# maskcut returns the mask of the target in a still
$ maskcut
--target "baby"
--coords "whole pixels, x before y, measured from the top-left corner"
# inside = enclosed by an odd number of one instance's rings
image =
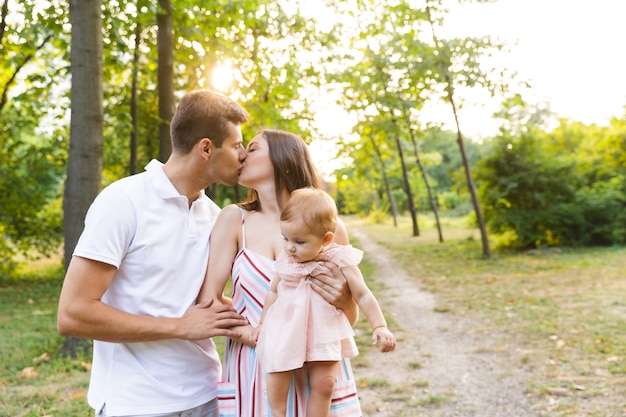
[[[253,333],[253,339],[257,339],[257,357],[264,371],[268,372],[267,381],[268,398],[273,417],[285,416],[288,389],[290,384],[291,371],[307,365],[311,389],[307,407],[307,417],[328,416],[338,363],[344,357],[352,357],[358,354],[351,325],[344,314],[326,301],[310,287],[308,276],[324,262],[332,262],[339,266],[347,280],[351,292],[373,329],[372,344],[380,340],[382,353],[395,350],[396,341],[387,324],[377,300],[367,286],[357,265],[362,260],[363,252],[348,245],[343,246],[333,243],[337,220],[337,208],[332,198],[322,190],[310,188],[294,190],[281,215],[280,226],[284,239],[285,252],[277,259],[275,267],[276,273],[266,298],[259,326]]]

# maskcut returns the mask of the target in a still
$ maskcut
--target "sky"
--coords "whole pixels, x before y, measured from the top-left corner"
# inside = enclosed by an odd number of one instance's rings
[[[529,99],[541,103],[548,103],[551,110],[559,116],[587,123],[607,124],[612,116],[623,117],[626,97],[626,0],[499,0],[492,3],[456,6],[446,20],[446,29],[453,36],[474,36],[489,35],[510,45],[511,51],[498,57],[498,64],[518,71],[518,79],[528,81],[532,87]],[[497,131],[497,124],[491,120],[491,115],[499,106],[499,101],[492,101],[484,97],[479,97],[472,105],[462,111],[461,119],[469,135],[488,137]]]
[[[524,92],[524,98],[531,102],[545,104],[557,115],[586,123],[606,124],[612,116],[623,117],[626,101],[626,0],[498,0],[487,4],[459,4],[450,0],[451,12],[445,20],[444,36],[490,36],[509,45],[510,51],[499,55],[494,62],[498,66],[517,71],[517,80],[530,82],[532,90]],[[492,99],[486,94],[477,93],[464,97],[465,103],[459,113],[461,128],[467,136],[479,139],[496,135],[499,124],[491,115],[500,108],[501,98]],[[320,102],[318,120],[324,133],[329,136],[349,130],[354,120],[348,117],[329,99]],[[442,123],[450,129],[454,128],[450,107],[447,103],[427,108],[422,115],[425,119]]]
[[[547,104],[555,115],[590,124],[606,125],[612,116],[622,117],[625,113],[626,94],[626,0],[499,0],[486,4],[460,4],[451,0],[451,12],[445,20],[445,36],[481,36],[488,35],[509,45],[510,52],[503,53],[496,58],[496,65],[517,71],[517,80],[530,82],[532,89],[524,92],[524,98],[531,103]],[[475,140],[492,137],[497,133],[500,122],[491,116],[500,108],[501,98],[491,98],[487,93],[477,93],[464,97],[464,105],[459,111],[461,129],[466,137]],[[356,121],[333,102],[333,97],[320,98],[317,121],[325,137],[345,136]],[[331,158],[335,148],[331,140],[312,141],[310,148],[318,166],[326,177],[330,178],[332,172],[347,162]],[[423,120],[442,123],[445,128],[454,129],[454,121],[449,104],[444,103],[425,109],[422,113]]]
[[[487,4],[461,4],[450,0],[451,12],[445,20],[445,36],[481,36],[488,35],[509,45],[510,52],[499,55],[495,62],[498,66],[517,71],[517,80],[530,82],[532,89],[523,93],[527,101],[547,105],[555,115],[590,124],[606,125],[612,116],[621,117],[625,115],[626,96],[626,0],[497,0]],[[491,117],[500,107],[501,98],[494,99],[485,94],[476,93],[464,98],[465,103],[459,111],[461,129],[466,137],[476,140],[492,137],[498,132],[499,121]],[[326,137],[344,136],[355,122],[333,102],[334,98],[328,97],[319,102],[318,124]],[[322,172],[326,176],[346,162],[328,157],[334,153],[334,143],[324,140],[311,142],[311,151]],[[422,116],[424,120],[442,123],[446,128],[454,129],[453,118],[449,104],[443,103],[424,110]]]

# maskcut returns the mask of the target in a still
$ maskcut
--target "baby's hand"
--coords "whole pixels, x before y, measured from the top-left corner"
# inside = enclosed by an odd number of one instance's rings
[[[250,341],[253,346],[256,346],[261,329],[261,325],[252,328],[249,338],[250,338]]]
[[[374,329],[372,337],[372,344],[375,345],[379,339],[381,342],[381,352],[389,352],[395,349],[396,345],[396,341],[394,336],[388,329],[387,327],[381,326]]]

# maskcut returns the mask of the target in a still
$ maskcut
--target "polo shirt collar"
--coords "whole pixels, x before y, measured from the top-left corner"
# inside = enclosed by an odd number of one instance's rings
[[[163,199],[178,198],[186,198],[179,193],[165,173],[163,169],[163,163],[153,158],[144,168],[148,172],[152,179],[152,183],[159,197]]]
[[[185,203],[188,201],[186,196],[181,195],[164,172],[163,167],[163,163],[153,158],[145,167],[145,169],[152,178],[152,183],[159,197],[163,199],[168,199],[179,198],[184,199]],[[204,189],[203,191],[202,189],[198,197],[192,204],[204,204],[212,201],[206,196]]]

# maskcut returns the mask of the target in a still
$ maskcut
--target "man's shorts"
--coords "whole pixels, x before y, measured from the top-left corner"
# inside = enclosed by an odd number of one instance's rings
[[[194,408],[187,410],[179,412],[160,414],[156,414],[132,416],[115,416],[106,414],[106,406],[99,412],[94,415],[97,417],[218,417],[218,403],[216,398],[214,400]]]

